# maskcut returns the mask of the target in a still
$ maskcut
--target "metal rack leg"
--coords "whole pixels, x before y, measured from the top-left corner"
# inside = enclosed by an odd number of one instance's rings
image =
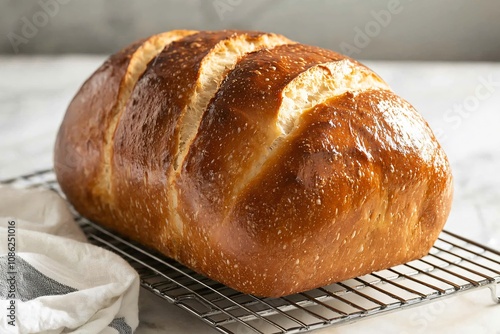
[[[490,288],[491,294],[493,301],[500,304],[500,297],[499,292],[500,292],[498,288],[500,286],[500,282],[495,283],[497,284],[493,284],[488,288]]]

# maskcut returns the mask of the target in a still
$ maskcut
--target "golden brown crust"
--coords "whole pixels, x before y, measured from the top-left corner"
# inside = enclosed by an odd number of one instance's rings
[[[325,102],[304,115],[300,127],[284,143],[281,150],[264,165],[259,175],[240,196],[228,219],[229,223],[221,228],[221,251],[229,263],[238,263],[238,268],[231,268],[234,277],[225,272],[209,272],[227,284],[245,292],[256,292],[268,296],[280,296],[353,277],[353,273],[362,275],[423,256],[429,250],[445,223],[451,200],[451,176],[448,163],[427,125],[411,106],[389,91],[367,91],[356,95],[349,93]]]
[[[172,162],[176,143],[174,139],[178,121],[194,90],[194,83],[197,79],[201,61],[219,41],[232,35],[232,30],[215,33],[201,32],[182,39],[169,45],[149,64],[147,69],[136,85],[116,130],[114,140],[112,168],[114,172],[112,191],[115,196],[114,210],[119,222],[123,224],[123,231],[128,234],[135,233],[140,240],[155,240],[156,236],[162,235],[163,227],[169,224],[168,199],[170,193],[167,189],[167,172]],[[174,233],[167,233],[161,243],[165,245],[165,252],[172,257],[175,253]],[[140,228],[135,229],[137,218],[141,217]],[[131,215],[129,207],[134,207],[137,213]],[[154,208],[162,208],[162,211]]]
[[[114,129],[109,128],[108,115],[118,97],[119,76],[127,71],[127,60],[140,43],[114,56],[117,60],[97,71],[82,88],[69,107],[58,137],[55,153],[57,177],[69,199],[82,214],[185,264],[193,269],[240,291],[263,296],[281,296],[371,272],[420,257],[428,251],[440,232],[449,213],[452,193],[452,177],[446,157],[426,123],[409,104],[397,96],[371,71],[353,60],[328,50],[292,43],[284,38],[256,32],[221,31],[193,33],[170,44],[151,62],[137,83]],[[96,171],[102,168],[102,133],[113,133],[112,147],[105,153],[111,155],[111,188],[102,187],[102,179]],[[80,153],[69,170],[61,167],[69,148]],[[212,100],[197,97],[207,86],[214,92]],[[227,70],[221,69],[219,63],[231,56]],[[215,84],[205,85],[208,79],[214,80]],[[110,200],[102,205],[102,195]]]
[[[113,154],[111,144],[116,125],[121,115],[123,101],[128,99],[130,91],[141,72],[141,63],[151,58],[167,44],[174,40],[193,33],[195,31],[179,30],[160,34],[135,42],[109,58],[84,84],[74,98],[69,107],[59,131],[56,141],[54,156],[56,173],[63,190],[70,200],[78,210],[88,211],[90,216],[99,221],[109,220],[110,213],[113,217],[113,201],[108,180],[110,176],[109,163],[109,156]]]
[[[145,40],[139,40],[109,58],[82,86],[69,106],[59,131],[55,146],[54,159],[54,167],[61,187],[71,202],[77,209],[87,212],[91,216],[99,216],[106,211],[99,200],[93,194],[93,190],[98,179],[102,161],[105,132],[118,98],[122,81],[130,62],[131,55],[143,44]]]
[[[114,136],[114,153],[113,157],[114,183],[111,191],[115,194],[114,212],[119,222],[125,222],[121,228],[131,233],[135,233],[143,240],[149,240],[150,245],[157,247],[156,236],[160,236],[163,251],[170,256],[175,256],[177,243],[173,239],[181,239],[180,232],[175,225],[173,214],[170,205],[172,193],[169,189],[167,176],[178,150],[179,121],[185,112],[196,87],[202,64],[211,51],[219,42],[232,39],[245,34],[249,44],[265,33],[258,32],[228,31],[219,32],[202,32],[188,36],[171,44],[161,52],[149,66],[136,86]],[[143,217],[140,230],[135,228],[137,216]],[[129,207],[134,207],[138,214],[129,215]],[[163,232],[163,228],[167,228],[170,232]],[[150,94],[153,90],[158,94]]]
[[[178,182],[183,183],[182,187],[189,189],[190,193],[184,197],[193,199],[202,196],[207,201],[203,205],[215,207],[229,207],[234,189],[242,178],[253,166],[254,161],[267,151],[278,135],[276,125],[279,110],[282,100],[282,90],[297,76],[316,64],[345,59],[345,57],[334,52],[300,44],[278,46],[271,50],[263,50],[249,54],[240,61],[237,66],[226,78],[208,108],[200,126],[198,133],[184,162],[183,172]],[[196,209],[202,203],[192,203]],[[182,175],[186,175],[188,180],[184,179]]]

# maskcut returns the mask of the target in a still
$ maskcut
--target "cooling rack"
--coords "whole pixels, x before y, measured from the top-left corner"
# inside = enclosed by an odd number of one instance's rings
[[[500,252],[450,232],[443,231],[428,255],[420,259],[367,275],[301,293],[279,298],[261,298],[241,293],[203,276],[166,257],[119,236],[82,217],[74,211],[75,218],[91,242],[119,254],[137,270],[143,287],[201,319],[222,333],[297,333],[358,320],[425,303],[481,288],[490,288],[493,301],[500,303],[496,288],[500,282]],[[49,188],[61,194],[53,171],[46,170],[0,182],[19,188],[38,187]]]

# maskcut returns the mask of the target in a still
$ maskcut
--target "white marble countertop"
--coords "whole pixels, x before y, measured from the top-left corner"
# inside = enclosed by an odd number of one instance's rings
[[[451,162],[455,179],[455,195],[452,213],[446,228],[496,249],[500,249],[500,63],[365,62],[388,82],[396,92],[412,103],[424,116],[435,131],[441,133],[442,142]],[[97,56],[67,56],[63,57],[0,57],[0,180],[51,166],[54,137],[69,101],[86,78],[97,68],[104,58]],[[401,311],[347,325],[319,330],[314,333],[336,333],[340,332],[361,333],[379,330],[385,333],[422,333],[426,332],[455,333],[500,333],[500,305],[493,304],[487,288],[422,306]],[[142,289],[140,299],[140,325],[136,333],[216,333],[212,329],[186,312]]]

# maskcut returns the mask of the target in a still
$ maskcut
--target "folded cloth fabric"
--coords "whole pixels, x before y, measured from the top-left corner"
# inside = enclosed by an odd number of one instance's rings
[[[124,260],[114,253],[88,243],[85,236],[73,219],[65,201],[53,191],[36,189],[24,190],[0,187],[0,333],[132,333],[138,327],[138,304],[139,280],[137,272]]]

